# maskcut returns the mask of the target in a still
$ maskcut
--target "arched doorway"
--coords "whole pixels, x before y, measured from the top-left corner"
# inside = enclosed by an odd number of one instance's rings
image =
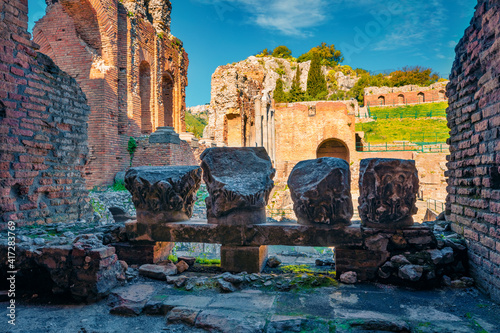
[[[446,94],[444,90],[440,90],[438,93],[438,97],[441,101],[442,100],[446,98]]]
[[[425,97],[424,93],[421,92],[417,94],[419,104],[420,103],[426,102],[425,101]]]
[[[383,96],[379,96],[378,99],[378,104],[381,105],[385,105],[385,97]]]
[[[405,98],[403,94],[399,94],[398,97],[398,102],[396,103],[400,104],[404,104]]]
[[[174,126],[173,117],[173,93],[174,83],[171,75],[167,73],[167,74],[163,75],[162,80],[162,97],[164,121],[164,126]]]
[[[141,105],[141,134],[148,134],[152,133],[151,105],[151,80],[150,65],[145,60],[140,64],[139,73],[139,90]]]
[[[329,139],[322,142],[319,146],[317,150],[317,158],[326,157],[334,157],[343,159],[349,162],[349,151],[347,147],[341,140],[335,139]]]

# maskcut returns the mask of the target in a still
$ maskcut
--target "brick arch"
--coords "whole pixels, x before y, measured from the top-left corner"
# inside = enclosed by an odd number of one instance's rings
[[[443,90],[439,90],[438,93],[438,97],[441,101],[442,100],[446,99],[446,92]]]
[[[405,98],[404,94],[399,94],[397,97],[397,104],[404,104],[405,102]]]
[[[162,76],[162,102],[163,108],[162,113],[164,121],[165,126],[174,126],[174,78],[169,72],[165,72]]]
[[[350,154],[349,149],[346,144],[346,143],[339,139],[333,138],[329,138],[320,143],[318,146],[316,153],[317,158],[326,157],[333,157],[340,158],[346,160],[349,164],[350,160]]]
[[[385,96],[382,95],[378,97],[378,104],[381,105],[385,105]]]
[[[142,61],[139,68],[139,92],[141,103],[141,134],[150,134],[153,130],[151,110],[151,67],[149,63],[145,61]]]
[[[425,94],[422,92],[420,92],[417,94],[418,102],[421,103],[425,102]]]

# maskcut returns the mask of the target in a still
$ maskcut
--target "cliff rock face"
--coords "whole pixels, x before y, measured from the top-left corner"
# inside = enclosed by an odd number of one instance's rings
[[[243,122],[248,128],[255,117],[255,98],[268,95],[272,98],[277,79],[281,78],[284,82],[284,90],[288,91],[291,87],[298,66],[301,71],[300,83],[303,90],[307,90],[307,79],[310,66],[310,61],[299,63],[280,58],[251,56],[245,60],[236,63],[218,67],[212,76],[211,102],[208,111],[209,121],[204,132],[204,138],[211,139],[217,142],[227,142],[227,132],[225,124],[231,117],[241,116]],[[356,78],[345,76],[338,71],[335,76],[337,83],[337,89],[345,91],[350,90],[358,80]],[[322,73],[326,76],[331,69],[323,66]]]

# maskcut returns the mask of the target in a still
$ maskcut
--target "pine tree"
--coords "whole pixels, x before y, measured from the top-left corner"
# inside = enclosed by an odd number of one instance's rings
[[[307,81],[307,93],[311,98],[316,99],[320,99],[325,97],[328,93],[327,84],[324,76],[321,70],[321,61],[319,56],[315,55],[312,59]]]
[[[274,91],[273,97],[276,103],[280,103],[287,102],[287,96],[283,88],[284,84],[283,80],[280,78],[278,78],[276,82],[276,87]]]
[[[296,74],[292,82],[291,91],[290,89],[288,101],[293,102],[303,101],[304,99],[304,92],[301,87],[300,80],[301,72],[300,68],[297,63],[297,65]]]

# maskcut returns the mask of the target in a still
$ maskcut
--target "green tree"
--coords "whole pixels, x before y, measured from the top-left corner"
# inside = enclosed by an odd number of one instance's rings
[[[336,49],[334,44],[329,45],[323,42],[319,45],[310,49],[307,53],[301,55],[297,60],[299,62],[305,62],[313,59],[315,55],[319,56],[321,65],[325,66],[334,67],[336,66],[344,60],[341,51]]]
[[[324,99],[328,93],[327,84],[324,76],[321,69],[321,61],[319,56],[315,55],[312,60],[307,80],[307,93],[311,98],[316,99],[320,99],[320,98]]]
[[[263,57],[271,55],[270,54],[267,48],[266,48],[255,56],[259,57]]]
[[[305,99],[305,93],[302,89],[301,87],[300,80],[301,73],[300,66],[297,66],[295,77],[294,77],[290,91],[288,95],[288,101],[291,102],[295,102],[304,101]]]
[[[276,47],[273,51],[272,56],[278,58],[290,58],[292,54],[292,51],[287,47],[283,45]]]
[[[284,90],[284,83],[282,79],[280,78],[278,78],[276,82],[276,87],[274,91],[273,97],[275,101],[275,102],[280,103],[287,102],[287,95]]]

